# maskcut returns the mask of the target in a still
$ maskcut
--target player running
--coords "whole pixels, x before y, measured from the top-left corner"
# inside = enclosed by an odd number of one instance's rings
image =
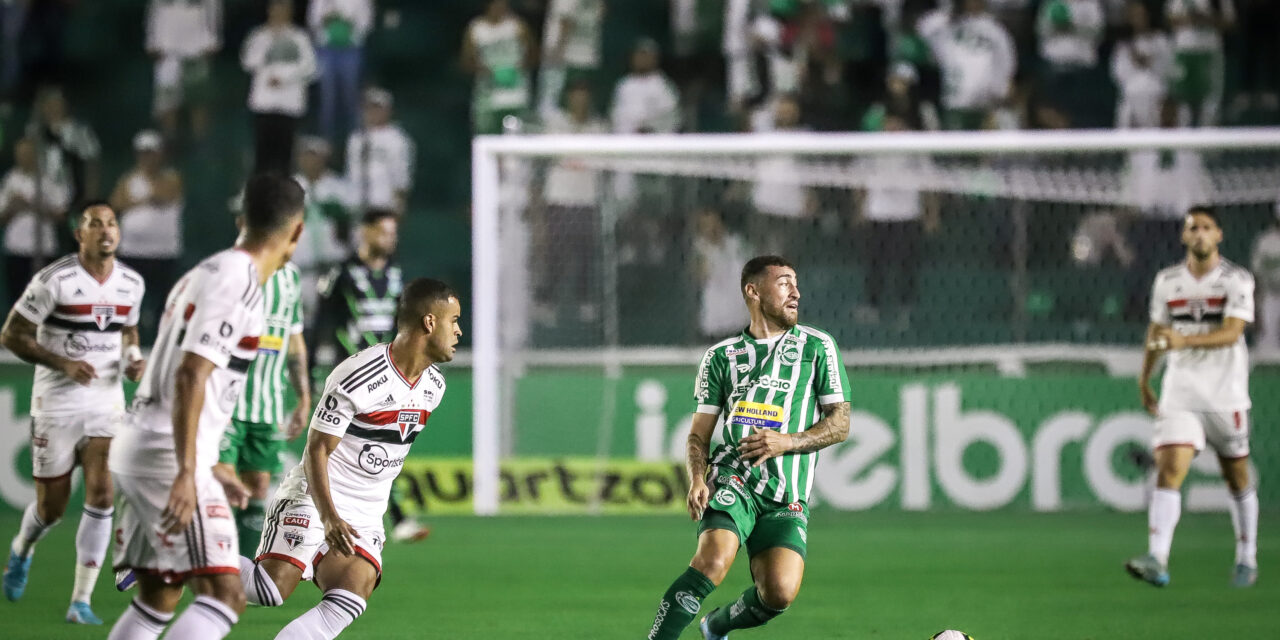
[[[75,234],[80,250],[45,267],[31,280],[0,331],[0,343],[24,361],[36,364],[31,403],[33,472],[37,499],[25,509],[18,534],[13,540],[3,580],[4,596],[16,601],[24,594],[36,542],[58,523],[67,507],[71,491],[71,474],[77,463],[84,469],[85,501],[76,536],[76,567],[71,602],[66,615],[68,623],[103,624],[90,608],[90,598],[110,541],[114,494],[107,466],[108,447],[125,414],[121,374],[136,382],[146,366],[140,351],[137,324],[145,287],[141,275],[114,258],[121,235],[114,210],[104,204],[91,204],[82,211]]]
[[[688,569],[674,581],[663,596],[648,636],[650,640],[676,639],[701,609],[701,602],[723,580],[742,545],[747,547],[754,584],[729,606],[717,608],[700,621],[703,638],[725,638],[730,631],[760,626],[784,612],[798,594],[804,571],[809,510],[807,504],[819,450],[845,440],[850,426],[850,390],[836,342],[829,334],[797,322],[800,295],[794,266],[779,256],[759,256],[745,263],[740,281],[751,322],[745,331],[710,348],[701,363],[694,391],[696,406],[687,446],[687,465],[690,481],[688,507],[691,517],[700,523],[697,549]],[[708,455],[713,430],[723,443]]]
[[[188,640],[221,639],[231,630],[244,606],[230,503],[244,503],[244,487],[237,482],[224,486],[212,476],[223,432],[245,384],[245,375],[257,352],[263,325],[263,283],[288,260],[302,232],[303,191],[297,183],[286,177],[268,175],[251,177],[244,191],[245,222],[234,247],[208,257],[176,282],[167,297],[149,367],[137,391],[129,417],[112,446],[109,463],[124,506],[116,529],[115,568],[135,571],[139,592],[111,630],[109,640],[144,640],[157,638],[171,621],[185,585],[197,596],[170,627],[167,637]]]
[[[460,335],[460,304],[455,293],[441,281],[417,278],[406,285],[396,308],[396,335],[390,344],[377,344],[349,357],[330,374],[312,420],[302,463],[291,470],[269,506],[256,563],[242,557],[241,580],[250,603],[279,607],[302,580],[310,579],[324,592],[320,603],[294,620],[277,635],[277,639],[333,639],[365,611],[367,600],[381,578],[381,554],[385,537],[382,522],[393,483],[412,444],[445,394],[445,381],[436,363],[451,361]]]
[[[1248,355],[1243,334],[1246,324],[1254,321],[1254,279],[1249,272],[1220,256],[1218,246],[1224,237],[1213,209],[1197,206],[1188,211],[1180,240],[1187,247],[1186,262],[1164,269],[1156,276],[1153,287],[1144,361],[1139,383],[1143,406],[1156,417],[1153,442],[1158,482],[1148,507],[1149,554],[1131,559],[1125,565],[1129,573],[1158,587],[1169,584],[1167,565],[1173,536],[1181,511],[1180,488],[1195,455],[1208,444],[1214,448],[1231,495],[1229,507],[1236,540],[1235,566],[1231,582],[1234,587],[1251,587],[1257,579],[1256,544],[1258,500],[1249,476],[1250,398],[1248,392]],[[1158,403],[1149,383],[1156,361],[1168,351],[1167,366]]]

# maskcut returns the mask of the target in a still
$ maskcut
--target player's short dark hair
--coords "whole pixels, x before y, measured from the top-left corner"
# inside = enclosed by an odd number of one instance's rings
[[[421,318],[430,313],[432,306],[437,302],[444,302],[451,298],[457,298],[456,294],[450,286],[442,281],[429,278],[416,278],[405,285],[397,301],[396,316],[397,326],[404,327],[417,326]]]
[[[242,208],[245,228],[250,234],[269,234],[282,228],[296,216],[301,214],[304,207],[305,192],[293,178],[277,173],[264,173],[251,176],[244,187]]]
[[[1203,215],[1212,219],[1217,226],[1221,226],[1218,214],[1215,208],[1209,205],[1201,204],[1197,204],[1188,208],[1186,215]]]
[[[78,217],[78,221],[82,221],[87,213],[92,209],[98,207],[104,207],[116,214],[117,213],[114,208],[107,200],[100,199],[96,199],[85,202],[80,209],[80,213]]]
[[[368,226],[376,225],[385,219],[389,218],[398,219],[398,215],[394,210],[383,208],[370,208],[361,216],[361,225]]]
[[[744,289],[747,284],[753,281],[765,272],[768,267],[774,266],[795,269],[794,265],[785,258],[777,255],[761,255],[753,258],[746,263],[741,271],[740,289]]]

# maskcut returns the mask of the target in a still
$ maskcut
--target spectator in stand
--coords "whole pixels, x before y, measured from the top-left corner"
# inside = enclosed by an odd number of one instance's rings
[[[750,242],[764,252],[782,255],[794,254],[801,247],[804,233],[811,227],[818,208],[818,202],[814,192],[804,182],[804,165],[794,156],[780,155],[759,158],[755,163],[756,178],[751,191],[751,201],[756,214],[751,217],[749,226]],[[801,109],[795,96],[787,94],[777,98],[773,120],[756,131],[794,132],[803,130]]]
[[[1257,281],[1258,308],[1257,337],[1255,345],[1259,350],[1271,353],[1280,353],[1280,199],[1275,203],[1274,212],[1275,218],[1274,223],[1270,228],[1256,238],[1251,253],[1251,270]]]
[[[185,106],[189,109],[193,138],[203,140],[209,126],[208,105],[213,93],[210,65],[211,57],[221,49],[222,0],[150,0],[146,28],[146,51],[155,59],[154,82],[154,113],[166,138],[172,139],[178,134],[180,109]]]
[[[470,22],[464,40],[461,58],[464,69],[474,76],[473,111],[473,131],[477,134],[501,134],[507,117],[524,118],[530,106],[531,73],[536,57],[533,40],[528,27],[510,8],[507,0],[488,0],[485,12]]]
[[[1233,106],[1233,115],[1239,117],[1255,108],[1259,115],[1269,116],[1269,121],[1274,122],[1280,108],[1280,77],[1277,71],[1280,67],[1280,42],[1277,38],[1277,27],[1280,23],[1280,3],[1275,0],[1240,0],[1241,33],[1237,40],[1241,47],[1239,58],[1241,69],[1240,87]]]
[[[329,268],[340,261],[348,254],[352,229],[350,210],[350,190],[348,184],[330,168],[331,147],[323,137],[305,136],[299,139],[298,170],[294,177],[306,192],[306,207],[303,232],[292,259],[301,272],[304,309],[309,316],[315,311],[318,294],[318,281]]]
[[[675,133],[679,126],[679,97],[674,85],[659,67],[659,47],[655,41],[645,38],[638,42],[631,54],[629,73],[618,81],[613,94],[610,118],[615,133]]]
[[[162,137],[155,130],[143,130],[132,139],[136,162],[134,168],[122,175],[116,184],[109,201],[119,220],[121,238],[117,254],[144,278],[149,289],[157,293],[144,298],[140,323],[144,335],[154,335],[167,293],[179,275],[178,260],[182,253],[183,184],[180,174],[165,162]]]
[[[550,0],[543,36],[542,65],[539,82],[538,114],[544,119],[559,109],[565,88],[580,80],[593,81],[601,63],[602,28],[606,5],[605,0]]]
[[[1153,128],[1159,126],[1161,109],[1168,92],[1168,84],[1173,64],[1173,54],[1171,42],[1166,34],[1153,28],[1146,3],[1135,0],[1128,3],[1127,12],[1129,33],[1114,46],[1111,66],[1112,76],[1119,90],[1115,121],[1116,128]]]
[[[360,104],[360,86],[365,44],[373,23],[373,0],[311,0],[308,7],[307,22],[312,34],[319,63],[319,130],[329,142],[341,141],[357,126]]]
[[[253,173],[288,173],[293,167],[294,139],[298,121],[306,112],[307,88],[316,71],[316,58],[306,31],[293,24],[293,0],[268,0],[266,23],[254,29],[245,41],[241,54],[242,67],[253,76],[247,104],[254,115],[255,143],[255,157]]]
[[[347,179],[355,209],[353,216],[372,209],[384,209],[394,211],[399,217],[405,214],[411,189],[415,151],[414,144],[400,126],[392,121],[393,98],[389,92],[379,87],[366,89],[363,112],[363,127],[348,138],[346,155]]]
[[[1093,127],[1103,125],[1098,114],[1105,112],[1094,104],[1104,87],[1095,85],[1093,72],[1098,63],[1099,50],[1104,30],[1103,12],[1099,0],[1050,0],[1041,5],[1037,21],[1041,67],[1039,90],[1043,95],[1051,97],[1075,127]]]
[[[891,68],[886,80],[886,90],[883,99],[869,107],[862,117],[862,130],[879,131],[885,129],[884,118],[892,113],[906,123],[909,130],[939,130],[941,123],[936,105],[921,95],[916,66],[906,62],[896,62]]]
[[[925,14],[916,28],[929,44],[941,70],[943,91],[941,100],[944,108],[943,121],[946,130],[976,130],[988,127],[996,113],[1009,99],[1013,75],[1016,68],[1016,55],[1009,32],[987,12],[986,0],[957,0],[957,7],[950,11],[940,10]]]
[[[1235,26],[1236,16],[1233,0],[1167,0],[1165,7],[1167,21],[1172,32],[1175,61],[1174,81],[1170,93],[1179,106],[1179,124],[1186,126],[1213,126],[1217,124],[1222,98],[1225,69],[1223,50],[1223,35]],[[1275,37],[1275,24],[1270,37]]]
[[[50,86],[44,88],[38,93],[34,119],[28,125],[27,136],[39,140],[46,154],[47,171],[58,175],[60,180],[70,187],[70,202],[74,205],[100,197],[100,163],[101,147],[97,136],[89,125],[71,115],[65,96],[59,87]]]
[[[5,175],[0,187],[0,226],[4,226],[4,239],[7,297],[9,307],[15,302],[39,267],[57,256],[56,226],[64,220],[70,201],[70,187],[52,172],[41,173],[35,141],[30,138],[21,138],[14,143],[14,165]]]
[[[742,236],[729,230],[720,211],[713,207],[704,207],[695,213],[695,237],[693,241],[694,270],[701,296],[698,326],[702,338],[717,341],[742,330],[747,320],[741,308],[740,276],[742,267],[753,255]]]

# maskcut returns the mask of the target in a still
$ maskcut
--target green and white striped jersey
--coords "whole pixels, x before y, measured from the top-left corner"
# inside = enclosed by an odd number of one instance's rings
[[[804,325],[797,325],[785,333],[768,340],[757,340],[745,332],[711,347],[702,359],[694,391],[697,413],[723,416],[712,440],[720,443],[711,454],[710,463],[733,468],[740,475],[747,488],[773,502],[786,503],[807,500],[812,487],[818,453],[786,453],[756,467],[739,458],[736,447],[755,427],[778,430],[782,433],[798,433],[806,430],[821,420],[820,406],[851,401],[848,379],[835,340],[826,332]]]
[[[259,341],[257,355],[247,373],[246,386],[233,413],[233,418],[241,421],[279,425],[283,421],[285,392],[287,381],[286,364],[290,337],[303,332],[300,273],[294,263],[290,262],[273,274],[263,287],[265,322]]]

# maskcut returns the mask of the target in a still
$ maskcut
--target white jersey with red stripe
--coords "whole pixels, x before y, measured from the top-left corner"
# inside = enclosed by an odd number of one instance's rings
[[[1200,278],[1193,277],[1185,262],[1165,269],[1155,277],[1149,317],[1152,323],[1168,326],[1185,335],[1205,334],[1220,328],[1226,318],[1238,318],[1248,323],[1254,322],[1254,278],[1247,270],[1223,258],[1215,268]],[[1244,411],[1251,407],[1248,386],[1248,354],[1245,340],[1242,335],[1233,345],[1219,348],[1193,348],[1171,351],[1167,356],[1159,406],[1161,410],[1220,412]]]
[[[208,473],[216,462],[223,433],[243,388],[247,370],[256,355],[263,324],[263,294],[258,271],[249,254],[240,249],[229,249],[210,256],[186,273],[174,286],[168,296],[148,365],[131,406],[129,418],[121,429],[111,449],[110,468],[114,473],[171,478],[177,473],[172,420],[176,371],[185,353],[191,353],[211,361],[216,366],[205,382],[203,405],[199,416],[196,444],[197,472]]]
[[[77,254],[70,254],[45,267],[31,280],[14,308],[17,313],[38,326],[37,342],[52,353],[88,363],[98,375],[89,385],[81,385],[60,371],[36,364],[31,403],[31,415],[39,419],[92,413],[123,414],[121,329],[137,325],[139,310],[145,287],[143,278],[135,271],[117,260],[106,279],[100,282],[84,269]]]
[[[340,516],[354,526],[380,527],[392,486],[415,439],[425,426],[430,415],[439,405],[445,393],[445,377],[435,365],[430,366],[413,382],[406,380],[393,361],[388,344],[378,344],[350,356],[331,373],[310,424],[311,429],[341,438],[327,463],[330,494]],[[303,463],[288,472],[278,495],[291,500],[310,501]]]

